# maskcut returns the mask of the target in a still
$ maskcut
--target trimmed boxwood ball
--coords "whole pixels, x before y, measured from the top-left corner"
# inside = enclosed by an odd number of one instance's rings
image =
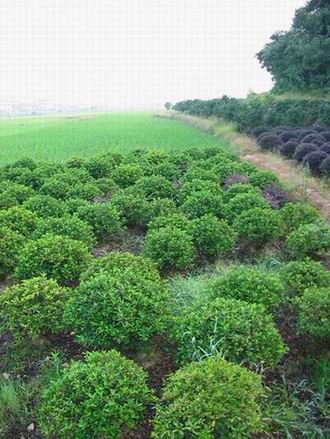
[[[288,250],[297,258],[302,258],[306,256],[312,256],[316,254],[322,254],[327,252],[330,248],[330,228],[326,224],[317,223],[313,224],[309,224],[301,225],[298,229],[294,231],[288,236],[287,243]]]
[[[318,150],[318,148],[316,145],[308,143],[301,143],[296,149],[293,158],[299,162],[299,163],[302,162],[305,157],[306,156],[310,153]]]
[[[118,184],[121,188],[126,188],[132,185],[141,178],[144,174],[143,170],[139,164],[122,163],[112,172],[111,176],[117,185]]]
[[[330,156],[329,156],[323,160],[320,166],[320,171],[322,176],[325,177],[330,177]]]
[[[169,320],[168,308],[169,294],[165,284],[161,279],[155,267],[148,263],[149,272],[143,273],[143,265],[131,264],[128,256],[127,266],[118,263],[116,267],[110,267],[110,271],[95,266],[94,274],[87,278],[87,274],[77,289],[73,291],[68,301],[64,314],[64,319],[67,323],[69,329],[74,331],[76,339],[82,344],[94,348],[109,348],[115,346],[119,346],[123,348],[136,348],[137,345],[148,341],[155,335],[162,333],[165,329]]]
[[[275,134],[271,134],[270,132],[270,134],[266,136],[266,135],[261,138],[258,139],[258,143],[261,147],[262,149],[269,150],[273,150],[281,146],[282,142],[283,143],[280,137]]]
[[[280,153],[284,156],[290,159],[293,158],[294,155],[297,148],[299,144],[297,141],[293,140],[289,140],[280,147]]]
[[[95,184],[99,190],[102,195],[105,196],[111,197],[112,196],[119,190],[119,186],[116,184],[112,178],[108,178],[104,177],[99,179],[95,180]]]
[[[256,207],[256,208],[250,209],[244,212],[236,218],[233,224],[235,229],[240,237],[243,238],[253,244],[257,245],[261,245],[267,242],[279,238],[281,231],[281,222],[278,213],[270,209],[265,209]]]
[[[278,178],[274,172],[258,169],[255,168],[252,172],[249,173],[250,183],[254,186],[262,190],[266,187],[273,183],[277,183],[279,182]]]
[[[157,230],[161,228],[168,227],[177,228],[181,230],[188,231],[191,225],[191,223],[185,215],[181,212],[177,210],[177,211],[168,215],[162,215],[158,216],[148,223],[148,230]]]
[[[184,175],[182,179],[181,179],[183,183],[190,182],[194,180],[199,180],[212,181],[217,184],[221,183],[218,174],[212,170],[210,170],[210,164],[206,162],[205,167],[201,167],[201,163],[198,163],[198,167],[197,165],[190,168],[188,170]]]
[[[98,197],[99,197],[103,194],[102,193],[96,184],[97,183],[87,182],[81,182],[83,183],[76,184],[70,188],[70,190],[68,194],[68,198],[80,198],[88,201],[92,201]]]
[[[322,263],[307,258],[299,261],[292,261],[280,267],[280,275],[285,285],[286,291],[291,295],[302,294],[307,288],[314,287],[325,287],[330,285],[330,271],[326,269]]]
[[[252,131],[253,136],[257,138],[258,137],[262,134],[264,133],[268,133],[269,131],[269,127],[261,126],[254,128]]]
[[[193,219],[198,218],[207,214],[212,214],[219,218],[223,217],[224,209],[223,198],[220,193],[215,193],[208,191],[199,191],[190,194],[186,199],[182,205],[181,208],[183,212],[188,218]]]
[[[25,238],[17,232],[14,231],[6,227],[1,226],[0,229],[0,279],[6,277],[15,267],[21,250],[24,246],[25,242]]]
[[[330,132],[328,129],[327,131],[323,131],[319,134],[327,140],[325,141],[329,141],[330,143]]]
[[[145,219],[145,223],[147,224],[154,220],[157,216],[168,216],[178,212],[177,206],[174,201],[168,198],[158,198],[148,202],[146,206]]]
[[[135,187],[137,191],[142,193],[148,201],[159,198],[173,198],[175,193],[174,187],[172,183],[165,178],[159,175],[152,175],[147,177],[143,177],[136,182]]]
[[[175,337],[178,341],[178,358],[181,363],[189,362],[207,355],[215,354],[220,351],[229,361],[248,364],[264,363],[267,367],[274,367],[279,362],[286,350],[280,335],[271,316],[263,305],[232,299],[218,298],[214,300],[203,299],[186,308],[177,320]]]
[[[257,267],[238,265],[230,268],[223,274],[210,281],[207,286],[207,290],[208,294],[211,299],[222,298],[226,298],[242,300],[251,303],[255,303],[264,305],[270,311],[274,310],[279,304],[282,298],[284,290],[283,284],[278,275],[263,270]]]
[[[1,181],[1,186],[0,190],[1,194],[6,194],[10,196],[15,199],[15,200],[18,204],[22,203],[27,199],[34,195],[35,191],[31,187],[9,181],[3,181],[2,183]]]
[[[64,202],[53,197],[49,195],[38,194],[26,200],[23,204],[23,206],[31,211],[36,213],[40,217],[59,217],[63,215],[65,211],[65,204]]]
[[[42,186],[39,191],[39,194],[50,196],[57,199],[67,199],[71,188],[71,184],[70,183],[63,180],[62,175],[60,176],[56,176],[46,180],[44,184]]]
[[[48,438],[56,436],[61,439],[76,438],[82,439],[101,438],[119,438],[123,434],[133,430],[142,418],[148,406],[156,400],[147,385],[147,375],[140,366],[115,351],[106,352],[91,352],[86,354],[84,360],[72,361],[68,367],[62,369],[57,377],[50,381],[48,385],[42,389],[38,412],[38,421],[42,434]]]
[[[90,225],[93,229],[94,234],[99,242],[105,241],[114,237],[118,236],[122,230],[122,224],[119,213],[116,208],[112,205],[108,203],[100,203],[94,204],[88,203],[88,205],[83,206],[79,208],[76,214],[84,221]]]
[[[23,207],[19,206],[15,206],[6,210],[0,210],[0,227],[5,227],[10,229],[24,236],[29,236],[36,228],[38,223],[38,219],[37,215],[33,212]]]
[[[183,269],[192,266],[194,259],[194,248],[192,236],[187,232],[176,227],[168,226],[157,229],[153,229],[148,232],[146,236],[143,248],[143,254],[155,261],[160,269]]]
[[[304,158],[303,162],[302,162],[304,166],[308,168],[312,174],[316,176],[320,175],[320,166],[323,160],[327,158],[328,156],[329,155],[324,152],[320,151],[316,151],[308,154]]]
[[[148,203],[146,199],[142,194],[137,192],[133,187],[128,187],[128,188],[119,190],[116,194],[114,194],[110,202],[110,203],[119,214],[122,221],[126,226],[144,225],[146,220],[146,216],[148,211]]]
[[[196,192],[205,191],[215,193],[222,193],[219,183],[213,181],[196,179],[195,180],[189,181],[184,183],[179,190],[177,197],[178,201],[182,204],[190,195]]]
[[[93,228],[87,223],[76,216],[68,214],[60,218],[51,217],[39,222],[37,227],[35,231],[33,232],[32,237],[34,240],[40,238],[47,233],[53,233],[51,234],[66,236],[72,239],[80,241],[86,244],[88,248],[92,248],[96,243],[96,239],[93,233]]]
[[[198,219],[192,221],[191,226],[191,231],[194,243],[199,252],[207,257],[215,257],[226,253],[234,249],[237,237],[235,230],[224,220],[220,220],[216,217],[212,215],[206,215]]]
[[[270,208],[269,204],[266,201],[261,194],[253,193],[243,193],[237,195],[228,201],[225,207],[225,217],[230,221],[234,221],[237,216],[250,209],[257,208],[261,208],[266,209]]]
[[[297,229],[300,225],[307,224],[315,223],[320,221],[320,215],[318,210],[312,206],[304,202],[297,202],[295,203],[286,203],[279,211],[279,216],[280,214],[283,230],[283,234],[285,235]]]
[[[54,279],[63,284],[67,284],[77,281],[81,273],[86,270],[91,260],[91,256],[86,245],[81,242],[62,236],[47,234],[41,238],[34,241],[28,241],[21,252],[15,271],[15,276],[20,279],[26,279],[43,275],[44,274],[48,277]]]
[[[85,166],[87,170],[92,177],[96,179],[98,178],[109,177],[111,173],[114,169],[120,162],[121,158],[120,154],[116,153],[109,154],[108,153],[91,158],[88,162],[86,162]]]
[[[330,154],[330,141],[325,143],[320,147],[320,151],[327,153],[329,156]]]
[[[152,435],[154,439],[162,438],[167,439],[186,437],[193,438],[217,438],[236,439],[247,438],[262,428],[261,411],[260,405],[265,395],[260,377],[247,369],[231,363],[219,357],[205,359],[201,362],[194,362],[180,369],[170,376],[166,384],[161,399],[156,406],[156,413]]]
[[[330,340],[330,290],[329,286],[321,288],[319,287],[313,287],[306,289],[303,295],[297,299],[298,311],[298,326],[301,333],[310,335],[314,339],[319,339]]]
[[[225,203],[227,203],[237,195],[242,194],[251,194],[249,193],[256,194],[261,194],[261,191],[250,184],[251,183],[245,184],[239,183],[235,183],[223,192],[223,199]]]
[[[326,142],[326,140],[322,135],[318,134],[308,134],[308,135],[304,137],[301,139],[301,143],[311,143],[316,145],[319,146]]]
[[[65,302],[68,297],[68,291],[62,287],[54,280],[42,276],[27,280],[4,290],[0,297],[0,312],[4,321],[1,331],[9,331],[17,337],[22,337],[27,336],[33,338],[55,334],[63,330],[62,313]]]

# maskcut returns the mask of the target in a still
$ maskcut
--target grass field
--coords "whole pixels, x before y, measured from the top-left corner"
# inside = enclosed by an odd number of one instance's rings
[[[179,121],[166,120],[154,117],[149,113],[118,113],[114,114],[90,115],[65,117],[12,119],[0,121],[0,165],[28,157],[38,160],[61,161],[73,156],[88,157],[110,150],[125,152],[137,148],[164,149],[168,150],[195,147],[206,147],[219,145],[219,140],[193,127],[188,126]]]

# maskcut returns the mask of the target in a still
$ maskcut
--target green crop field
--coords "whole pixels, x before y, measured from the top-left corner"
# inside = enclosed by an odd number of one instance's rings
[[[180,148],[207,147],[219,145],[219,141],[213,137],[178,121],[168,120],[154,117],[151,113],[116,113],[114,114],[90,115],[83,115],[67,117],[10,119],[0,121],[0,164],[5,164],[25,157],[29,157],[38,160],[61,161],[73,156],[88,157],[111,150],[121,152],[127,152],[133,149],[142,148],[171,150]]]

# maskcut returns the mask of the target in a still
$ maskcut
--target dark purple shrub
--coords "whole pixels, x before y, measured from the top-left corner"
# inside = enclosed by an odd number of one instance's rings
[[[322,136],[319,134],[310,134],[306,136],[301,140],[301,143],[313,143],[319,146],[326,142],[326,139]]]
[[[255,128],[252,130],[252,135],[257,138],[258,137],[262,134],[266,132],[269,132],[269,128],[268,128],[264,126],[260,126]]]
[[[309,168],[310,172],[314,175],[320,175],[320,166],[323,160],[327,158],[328,156],[325,152],[317,151],[309,153],[305,156],[303,161],[303,165]]]
[[[263,195],[266,200],[271,206],[274,209],[279,209],[284,206],[284,205],[290,201],[290,196],[288,192],[275,183],[273,183],[269,185],[263,190]]]
[[[298,137],[299,142],[301,142],[303,138],[310,134],[317,134],[317,132],[312,129],[301,129],[299,134]]]
[[[320,172],[322,176],[326,177],[330,177],[330,156],[329,156],[323,160],[320,166]]]
[[[295,152],[294,157],[298,162],[302,162],[305,156],[310,153],[315,151],[318,150],[317,146],[314,144],[302,143],[297,147]]]
[[[330,142],[328,142],[324,143],[320,148],[320,151],[324,152],[330,155]]]
[[[296,139],[298,138],[298,134],[294,131],[285,131],[279,135],[279,136],[283,143],[290,141],[288,140]]]
[[[324,137],[327,141],[330,141],[330,131],[324,131],[319,134]]]
[[[266,136],[266,135],[261,138],[260,141],[258,139],[258,143],[263,149],[267,150],[271,150],[275,149],[280,146],[281,146],[282,142],[280,138],[275,134],[271,134],[270,132],[270,134]]]
[[[295,152],[295,151],[299,144],[298,145],[298,141],[294,140],[289,140],[280,147],[280,153],[284,156],[288,158],[292,158]]]
[[[280,135],[285,132],[290,131],[290,128],[285,126],[277,126],[279,127],[275,127],[272,131],[274,131],[272,132],[279,136]]]

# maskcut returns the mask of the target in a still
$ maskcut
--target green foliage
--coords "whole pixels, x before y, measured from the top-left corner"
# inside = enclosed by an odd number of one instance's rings
[[[138,225],[142,225],[145,221],[146,214],[148,207],[147,201],[143,195],[139,193],[135,190],[130,187],[125,189],[120,190],[113,196],[111,200],[111,204],[119,213],[121,218],[126,225],[131,226]]]
[[[120,161],[120,156],[113,154],[104,154],[92,158],[85,164],[86,168],[92,177],[96,178],[100,178],[109,177],[111,173],[115,167]]]
[[[321,1],[309,0],[305,6],[297,10],[294,19],[293,24],[290,30],[286,32],[277,32],[271,36],[271,42],[266,44],[264,48],[257,54],[259,60],[263,67],[267,69],[272,75],[276,83],[276,88],[280,90],[324,88],[330,85],[329,79],[330,26],[330,4],[326,1]]]
[[[9,181],[3,181],[1,184],[0,192],[1,198],[1,200],[12,198],[18,204],[23,203],[25,200],[34,195],[34,190],[30,187],[17,183]],[[5,206],[3,207],[1,205],[1,208],[6,208]],[[13,206],[9,206],[7,207],[12,207]]]
[[[20,279],[27,279],[45,274],[47,277],[52,278],[62,283],[69,283],[78,280],[80,275],[87,267],[91,260],[91,257],[85,244],[81,242],[62,236],[47,234],[41,238],[34,241],[30,241],[26,244],[21,253],[15,271],[15,276]]]
[[[32,338],[54,334],[61,331],[63,327],[62,322],[62,312],[64,303],[68,296],[68,292],[64,288],[59,286],[56,281],[47,279],[43,277],[32,278],[21,283],[6,289],[0,296],[0,313],[5,322],[0,331],[10,331],[18,337],[28,336]]]
[[[183,183],[178,194],[178,197],[181,203],[182,203],[193,193],[202,191],[205,192],[221,193],[219,183],[211,180],[194,179],[190,181]]]
[[[286,287],[287,292],[292,295],[302,294],[307,288],[314,287],[325,287],[330,284],[330,272],[319,262],[314,261],[308,258],[297,261],[292,261],[282,266],[280,272],[281,277]]]
[[[226,298],[242,300],[251,303],[263,304],[267,309],[271,311],[278,306],[282,298],[283,290],[283,285],[278,276],[270,272],[266,272],[258,267],[239,265],[230,267],[225,273],[211,280],[208,284],[207,289],[208,293],[212,299],[221,298]]]
[[[65,210],[65,206],[64,202],[53,197],[49,195],[43,195],[39,194],[30,198],[23,203],[24,207],[35,213],[40,217],[59,217],[63,215]]]
[[[202,300],[185,309],[182,315],[178,317],[176,335],[179,342],[178,355],[181,362],[187,362],[220,352],[230,361],[241,363],[263,363],[267,366],[274,367],[280,360],[286,350],[280,335],[274,324],[272,317],[266,312],[266,308],[259,304],[252,304],[239,300],[218,298],[214,300]]]
[[[112,196],[119,190],[119,186],[116,184],[112,178],[103,177],[96,180],[95,179],[95,184],[100,192],[103,196]]]
[[[116,184],[117,184],[122,188],[126,188],[132,185],[142,177],[143,177],[143,170],[139,164],[122,163],[117,167],[111,175]]]
[[[265,209],[270,208],[269,204],[266,201],[261,194],[251,193],[241,193],[243,194],[238,194],[229,200],[225,207],[226,214],[226,218],[231,221],[235,220],[235,218],[244,212],[250,209],[258,208]]]
[[[155,230],[166,227],[171,228],[176,228],[187,232],[191,224],[187,217],[179,211],[177,211],[167,215],[163,215],[157,216],[148,224],[148,230]]]
[[[84,361],[72,361],[68,367],[42,391],[41,402],[39,408],[39,422],[42,432],[47,438],[56,436],[62,439],[74,438],[87,439],[99,437],[118,438],[125,432],[132,430],[142,418],[147,406],[155,400],[146,384],[147,378],[146,373],[137,365],[113,350],[109,352],[94,352],[86,354]]]
[[[38,221],[37,215],[35,213],[20,206],[16,206],[6,210],[0,211],[0,227],[4,227],[16,232],[24,236],[29,236],[34,230],[37,227]]]
[[[284,229],[284,234],[287,234],[295,230],[300,226],[306,224],[311,224],[320,221],[320,215],[318,211],[312,206],[308,204],[301,202],[295,203],[289,203],[285,204],[279,212]]]
[[[219,357],[215,357],[196,363],[192,363],[179,370],[168,379],[161,399],[156,408],[156,414],[152,436],[154,439],[181,437],[241,439],[242,438],[250,438],[252,433],[258,432],[262,425],[260,403],[264,396],[264,391],[259,376],[242,367],[230,363]]]
[[[212,215],[206,215],[198,219],[192,221],[191,227],[191,231],[194,243],[200,253],[208,257],[215,257],[230,251],[234,248],[236,242],[237,236],[236,232],[234,230],[226,221],[220,220],[216,217]]]
[[[297,299],[298,309],[298,325],[301,332],[309,334],[312,338],[319,339],[324,339],[326,340],[330,338],[330,288],[328,286],[323,288],[313,287],[306,289],[302,296]]]
[[[312,256],[316,254],[324,253],[328,251],[330,247],[330,231],[329,227],[325,224],[319,223],[314,224],[310,224],[302,225],[288,235],[287,244],[288,249],[295,257],[299,258],[303,258],[306,256]]]
[[[114,206],[108,203],[99,203],[93,204],[89,203],[88,205],[81,206],[77,211],[78,217],[90,225],[93,229],[94,234],[99,242],[105,241],[119,235],[122,229],[122,226],[119,213]]]
[[[168,198],[157,198],[147,203],[145,218],[145,223],[148,224],[156,218],[156,217],[161,216],[165,216],[174,214],[177,212],[177,208],[175,202],[172,200]]]
[[[73,292],[69,300],[65,311],[64,318],[75,332],[77,340],[85,345],[96,347],[108,348],[113,346],[136,347],[136,344],[149,340],[152,336],[162,332],[165,328],[168,318],[167,310],[169,295],[167,288],[153,265],[148,260],[123,253],[125,254],[114,254],[95,264],[89,272],[93,276],[84,275],[84,280],[77,290]]]
[[[244,212],[235,219],[234,224],[234,228],[241,237],[253,244],[257,245],[261,245],[269,241],[275,240],[280,236],[281,228],[281,223],[277,212],[272,211],[271,209],[257,208],[253,208]]]
[[[176,227],[167,226],[162,228],[149,231],[145,239],[143,251],[144,255],[155,261],[160,269],[182,269],[192,266],[194,259],[194,250],[193,241],[191,235],[187,232]]]
[[[230,187],[224,191],[223,196],[225,204],[226,203],[227,203],[237,195],[244,194],[260,194],[260,191],[250,184],[236,183],[231,185],[230,186]]]
[[[36,229],[33,233],[32,238],[36,239],[40,238],[47,233],[52,233],[50,234],[65,236],[78,241],[85,243],[88,248],[92,248],[96,244],[96,240],[94,235],[92,226],[79,218],[75,215],[66,215],[60,218],[51,217],[47,218],[43,221],[40,221]]]
[[[224,215],[223,214],[224,208],[222,195],[219,193],[215,193],[208,191],[199,191],[190,194],[186,199],[182,205],[181,208],[185,215],[189,218],[193,219],[201,217],[207,214],[212,214],[220,218]]]
[[[8,274],[14,269],[18,259],[20,252],[24,245],[25,240],[23,236],[16,232],[6,227],[0,227],[0,278],[4,277]]]
[[[275,173],[269,171],[257,169],[256,168],[251,172],[249,172],[249,176],[250,184],[258,188],[263,190],[264,189],[268,186],[273,183],[278,183],[278,179]]]
[[[157,175],[153,175],[149,176],[143,177],[136,182],[135,187],[139,191],[145,196],[148,201],[153,200],[159,198],[173,198],[175,193],[173,184],[164,177]]]

